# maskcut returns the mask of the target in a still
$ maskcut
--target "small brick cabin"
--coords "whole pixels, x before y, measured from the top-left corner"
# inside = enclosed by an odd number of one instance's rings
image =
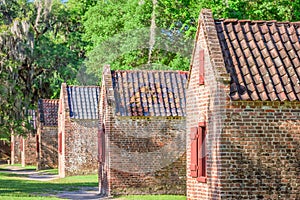
[[[181,71],[111,71],[108,65],[104,68],[99,106],[100,129],[99,130],[99,187],[100,191],[103,195],[130,194],[185,194],[186,188],[186,170],[185,136],[186,128],[185,103],[186,99],[185,92],[186,84],[188,73]]]
[[[98,150],[97,137],[99,120],[98,119],[98,104],[100,88],[97,86],[70,86],[63,83],[61,87],[58,117],[58,150],[59,152],[58,157],[59,173],[60,177],[97,173],[98,169],[98,161],[97,155]]]
[[[299,175],[300,163],[300,44],[300,22],[255,21],[230,19],[226,20],[214,20],[210,10],[201,10],[190,72],[187,95],[187,199],[300,199],[300,179]]]
[[[38,105],[37,124],[36,122],[37,130],[36,142],[37,158],[37,169],[39,170],[43,169],[56,168],[58,167],[58,125],[57,121],[58,117],[58,113],[59,99],[41,99],[38,101]]]

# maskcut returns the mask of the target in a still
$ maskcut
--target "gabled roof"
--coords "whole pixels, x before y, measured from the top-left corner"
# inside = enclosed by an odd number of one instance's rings
[[[70,117],[74,119],[98,119],[98,103],[99,97],[100,87],[96,86],[67,86],[68,102],[70,110]]]
[[[140,70],[136,71],[111,71],[114,94],[116,105],[116,115],[121,116],[185,116],[185,104],[186,100],[185,93],[188,72],[180,71],[171,71]]]
[[[38,106],[39,116],[40,122],[44,122],[44,126],[57,126],[58,124],[57,117],[58,119],[58,114],[59,100],[57,99],[39,99],[38,102]]]
[[[215,24],[223,55],[226,68],[231,77],[231,84],[230,95],[233,100],[279,100],[281,101],[288,100],[292,101],[300,99],[300,22],[292,23],[288,22],[264,21],[234,20],[215,20]]]
[[[300,101],[300,22],[255,21],[247,20],[228,19],[214,20],[211,11],[207,9],[203,9],[200,14],[196,41],[199,40],[198,35],[200,28],[203,27],[206,44],[208,45],[208,51],[217,79],[226,83],[230,80],[230,96],[232,100],[238,100],[287,101]],[[192,56],[195,57],[195,50]]]

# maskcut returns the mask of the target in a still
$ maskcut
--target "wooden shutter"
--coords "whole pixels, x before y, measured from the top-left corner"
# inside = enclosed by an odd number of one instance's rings
[[[204,50],[200,50],[199,55],[199,84],[202,85],[204,84]]]
[[[59,132],[58,137],[58,150],[61,155],[62,152],[62,132]]]
[[[197,151],[197,145],[198,131],[197,127],[192,127],[190,131],[191,145],[191,166],[190,164],[191,176],[193,177],[197,177],[198,173],[197,156],[198,158]]]
[[[104,158],[105,148],[104,150],[105,146],[105,142],[104,144],[105,139],[104,137],[105,131],[105,127],[103,123],[102,128],[103,129],[99,131],[98,143],[99,155],[99,162],[102,163],[106,160],[104,160],[105,156]]]
[[[206,126],[205,122],[200,122],[198,128],[198,165],[198,172],[197,177],[198,175],[198,181],[205,182],[206,182],[206,148],[205,144],[206,130]]]
[[[40,135],[36,134],[36,152],[39,153],[39,136]]]

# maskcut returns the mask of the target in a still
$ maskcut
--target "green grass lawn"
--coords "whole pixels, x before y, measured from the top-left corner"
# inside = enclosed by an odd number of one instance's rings
[[[31,165],[27,165],[24,167],[21,166],[23,165],[19,164],[10,165],[6,164],[2,164],[4,165],[0,165],[0,170],[5,170],[6,167],[10,166],[19,167],[25,169],[31,170],[35,170],[36,168],[36,166]]]
[[[98,179],[97,175],[73,176],[60,179],[56,179],[51,181],[40,181],[24,180],[24,176],[16,174],[8,173],[1,171],[1,170],[5,169],[5,165],[0,165],[0,196],[0,200],[32,200],[48,199],[46,200],[59,199],[53,196],[54,195],[61,191],[74,191],[78,190],[82,187],[98,187]],[[120,196],[114,198],[117,200],[184,200],[187,198],[185,196],[175,195],[130,195],[126,196]],[[41,170],[40,172],[42,173],[57,174],[57,169],[52,170]],[[34,167],[29,166],[25,169],[32,170]],[[46,194],[52,194],[52,196],[43,196]]]
[[[58,199],[53,197],[46,197],[42,194],[55,194],[61,191],[73,191],[78,190],[82,187],[98,187],[98,180],[97,175],[75,176],[45,182],[41,181],[24,180],[16,174],[4,173],[0,171],[0,199]]]

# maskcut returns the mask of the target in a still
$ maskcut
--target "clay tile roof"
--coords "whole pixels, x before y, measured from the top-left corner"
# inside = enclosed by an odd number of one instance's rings
[[[151,71],[141,70],[139,71],[112,71],[113,86],[116,104],[116,115],[121,116],[185,116],[185,104],[186,100],[185,93],[188,72],[178,71]]]
[[[38,104],[38,110],[40,117],[40,122],[44,123],[44,126],[57,126],[58,124],[57,120],[58,116],[59,99],[39,99]]]
[[[69,103],[70,113],[70,117],[74,119],[98,119],[98,101],[99,97],[100,87],[96,86],[67,86],[68,99]]]
[[[230,73],[231,79],[230,95],[233,100],[268,100],[272,101],[277,100],[282,101],[287,100],[289,101],[300,100],[300,25],[298,21],[293,23],[287,22],[265,21],[233,20],[215,20],[215,24],[223,55],[227,71]]]

